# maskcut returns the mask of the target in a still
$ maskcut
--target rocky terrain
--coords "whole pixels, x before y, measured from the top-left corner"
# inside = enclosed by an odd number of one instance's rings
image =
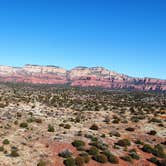
[[[166,80],[163,80],[151,78],[136,78],[114,72],[106,69],[102,67],[94,67],[90,68],[84,67],[77,67],[69,71],[59,67],[53,66],[47,66],[29,65],[25,65],[25,66],[18,68],[19,67],[0,66],[0,81],[3,82],[22,82],[40,84],[67,84],[72,86],[91,87],[100,87],[114,89],[129,89],[150,90],[165,91],[166,89]]]
[[[117,166],[166,166],[166,93],[162,92],[127,91],[128,90],[107,90],[95,88],[86,88],[66,86],[40,85],[36,84],[10,83],[0,83],[0,166]],[[59,75],[63,76],[65,70],[58,69]],[[72,76],[75,77],[74,70]]]

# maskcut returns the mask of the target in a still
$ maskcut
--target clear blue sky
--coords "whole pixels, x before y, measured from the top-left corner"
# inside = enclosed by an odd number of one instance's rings
[[[69,69],[75,66],[103,66],[112,70],[133,76],[144,77],[144,76],[155,77],[166,79],[166,0],[2,0],[0,3],[0,64],[4,65],[21,66],[28,63],[32,64],[51,65],[57,65]]]

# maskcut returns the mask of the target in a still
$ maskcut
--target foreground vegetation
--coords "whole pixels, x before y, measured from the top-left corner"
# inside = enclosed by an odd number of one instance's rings
[[[26,165],[33,166],[50,166],[54,165],[79,166],[86,165],[92,166],[95,164],[105,164],[110,165],[115,164],[124,165],[131,165],[143,163],[147,165],[151,163],[161,166],[164,166],[166,162],[166,143],[165,139],[166,135],[166,94],[161,92],[147,92],[123,90],[114,90],[91,88],[85,88],[62,86],[54,86],[22,84],[1,83],[0,86],[0,161],[3,165],[13,165],[22,166]]]

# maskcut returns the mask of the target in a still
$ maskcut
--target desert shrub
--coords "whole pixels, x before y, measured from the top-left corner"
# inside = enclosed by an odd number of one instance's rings
[[[22,118],[22,114],[18,112],[17,112],[16,116],[20,118],[21,116]]]
[[[160,127],[164,127],[164,125],[165,124],[161,123],[157,125]]]
[[[155,157],[151,157],[150,159],[146,159],[149,161],[157,165],[159,165],[159,160]]]
[[[164,159],[159,162],[159,166],[166,166],[166,159]]]
[[[12,157],[18,157],[19,155],[17,150],[16,149],[12,149],[10,155]]]
[[[140,121],[139,120],[138,117],[134,116],[132,118],[131,116],[131,121],[136,123]]]
[[[26,120],[28,121],[26,122],[31,123],[35,121],[35,118],[33,117],[31,117]]]
[[[1,152],[4,151],[4,147],[2,146],[0,146],[0,150]]]
[[[14,146],[12,146],[11,149],[14,150],[18,150],[18,148]]]
[[[89,134],[85,134],[84,136],[92,141],[98,141],[98,138],[94,136]]]
[[[72,143],[73,146],[77,148],[80,147],[85,146],[85,142],[81,140],[74,140]]]
[[[123,139],[119,140],[116,144],[117,145],[125,147],[126,146],[130,146],[131,144],[129,140],[127,139]]]
[[[129,157],[130,156],[134,159],[139,160],[140,158],[138,154],[136,152],[132,151],[129,153]]]
[[[124,156],[120,157],[120,158],[125,161],[132,162],[132,158],[129,156]]]
[[[135,129],[131,127],[126,128],[127,131],[135,131]]]
[[[35,119],[35,122],[40,124],[41,122],[42,124],[42,119]]]
[[[143,145],[143,142],[141,140],[137,140],[136,139],[135,144],[138,144]]]
[[[93,142],[98,141],[98,138],[94,136],[92,136],[91,139],[91,141],[95,141]]]
[[[106,163],[108,161],[106,156],[103,154],[99,154],[94,156],[93,155],[93,159],[98,162],[102,163]]]
[[[3,144],[8,145],[6,144],[10,144],[10,141],[8,139],[4,139],[6,140],[3,140]]]
[[[105,123],[109,124],[110,122],[110,117],[108,116],[106,116],[104,120]]]
[[[109,162],[114,164],[118,164],[119,162],[118,158],[114,155],[113,156],[112,154],[108,156],[108,160]]]
[[[58,125],[61,127],[64,127],[65,125],[66,124],[62,123]]]
[[[136,149],[133,149],[129,150],[129,152],[135,152],[136,154]]]
[[[90,147],[90,148],[87,152],[91,155],[96,155],[100,152],[99,151],[95,146],[94,146]]]
[[[13,122],[15,123],[13,124],[18,125],[18,121],[17,120]]]
[[[152,153],[154,154],[152,155],[154,155],[161,158],[166,158],[166,153],[165,155],[164,148],[159,144],[155,145],[155,146]]]
[[[78,131],[77,136],[82,136],[82,131]]]
[[[118,164],[119,162],[118,158],[107,150],[102,152],[105,156],[107,156],[108,161],[113,164]]]
[[[41,159],[37,165],[38,166],[46,166],[46,162],[42,160]]]
[[[55,130],[53,126],[49,124],[48,127],[48,132],[54,132]]]
[[[152,118],[149,122],[162,123],[162,121],[161,120],[156,118]]]
[[[75,123],[77,123],[81,122],[82,118],[82,117],[78,115],[77,117],[76,115],[76,118],[74,120]]]
[[[90,161],[90,157],[89,157],[88,153],[84,152],[85,153],[81,153],[80,156],[83,157],[85,163],[88,163]]]
[[[120,119],[115,119],[111,122],[117,124],[120,122]]]
[[[65,150],[61,152],[60,151],[59,156],[64,158],[68,158],[72,156],[72,154],[69,150]]]
[[[147,133],[150,135],[156,135],[157,132],[154,130],[152,130]]]
[[[75,166],[76,164],[75,165],[75,161],[71,156],[69,159],[68,157],[65,161],[64,159],[64,165],[67,166]]]
[[[156,145],[154,148],[149,145],[150,144],[145,144],[142,149],[144,152],[151,153],[156,156],[161,158],[165,158],[166,156],[166,155],[163,148],[160,144]]]
[[[104,138],[107,136],[104,134],[102,134],[101,137]]]
[[[126,120],[122,120],[121,123],[123,123],[127,124],[129,122]]]
[[[147,144],[145,144],[142,149],[143,151],[149,153],[153,153],[153,147],[152,149],[151,145]]]
[[[85,151],[86,150],[84,146],[80,146],[76,148],[78,151]]]
[[[101,150],[106,150],[108,147],[108,145],[101,141],[97,140],[98,141],[93,141],[90,143],[89,144],[96,147]]]
[[[75,162],[77,166],[83,166],[84,164],[84,158],[80,156],[79,156],[75,158]]]
[[[89,128],[92,130],[98,130],[100,128],[95,124],[94,124]]]
[[[108,134],[112,137],[113,136],[120,137],[121,136],[119,132],[115,131],[112,131]]]
[[[21,128],[27,128],[28,126],[29,125],[25,122],[22,122],[20,125]]]
[[[0,108],[4,108],[6,105],[5,103],[0,103]]]
[[[71,125],[69,124],[65,124],[64,127],[66,129],[70,129],[71,127]]]

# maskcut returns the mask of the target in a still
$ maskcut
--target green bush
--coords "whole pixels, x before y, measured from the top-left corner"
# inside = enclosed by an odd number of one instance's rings
[[[71,125],[69,124],[65,124],[64,127],[66,129],[70,129],[71,127]]]
[[[26,120],[28,121],[26,122],[31,123],[35,121],[35,118],[33,117],[31,117]]]
[[[46,166],[46,162],[42,160],[41,159],[37,165],[38,166]]]
[[[96,155],[100,152],[99,151],[95,146],[94,146],[90,147],[90,149],[88,151],[89,154],[92,155]]]
[[[17,111],[17,115],[15,115],[19,118],[22,117],[22,114],[18,112]]]
[[[13,124],[18,125],[18,121],[17,120],[13,122],[15,123]]]
[[[131,121],[136,123],[140,121],[139,120],[138,117],[134,116],[132,118],[131,116]]]
[[[67,166],[76,166],[75,160],[71,157],[69,159],[68,157],[65,161],[64,159],[64,165]]]
[[[97,140],[98,141],[93,141],[89,144],[96,147],[101,150],[106,150],[108,147],[109,146],[101,141]]]
[[[77,166],[83,166],[84,164],[84,158],[80,156],[79,156],[75,158],[75,162]]]
[[[119,162],[118,158],[107,150],[102,152],[105,156],[107,156],[108,161],[113,164],[118,164]]]
[[[150,159],[146,159],[149,161],[157,165],[159,165],[159,160],[155,157],[151,157]]]
[[[41,124],[42,123],[42,119],[35,119],[35,122]]]
[[[65,150],[61,152],[60,151],[59,156],[64,158],[68,158],[72,156],[72,154],[69,150]]]
[[[48,132],[54,132],[55,130],[53,126],[49,124],[48,127]]]
[[[138,154],[135,152],[133,151],[129,153],[129,157],[130,156],[134,159],[139,160],[140,158]]]
[[[92,130],[98,130],[100,128],[95,124],[94,124],[89,128]]]
[[[98,162],[102,163],[106,163],[108,161],[106,156],[103,154],[99,154],[94,156],[93,155],[93,159]]]
[[[4,151],[4,147],[2,146],[0,146],[0,150],[1,152]]]
[[[138,144],[143,145],[143,142],[141,140],[137,140],[136,139],[135,144]]]
[[[8,145],[6,144],[10,144],[10,141],[7,139],[6,138],[3,142],[3,144]]]
[[[61,127],[64,127],[65,125],[66,124],[62,123],[58,125]]]
[[[147,144],[145,144],[142,149],[143,151],[149,153],[153,153],[153,147],[152,149],[151,145]]]
[[[79,151],[85,151],[85,147],[84,146],[80,146],[75,148]]]
[[[113,136],[120,137],[121,136],[120,133],[116,131],[113,131],[108,134],[112,137]]]
[[[129,156],[124,156],[120,157],[120,158],[125,161],[132,162],[132,158]]]
[[[135,129],[131,127],[126,128],[127,131],[135,131]]]
[[[116,144],[116,145],[123,146],[124,147],[132,145],[131,144],[129,140],[127,139],[123,139],[119,140]]]
[[[154,130],[152,130],[147,133],[150,135],[156,135],[158,133]]]
[[[150,144],[145,144],[142,149],[144,152],[151,153],[156,156],[162,158],[166,158],[166,153],[165,155],[164,149],[160,144],[156,145],[155,146],[154,148],[149,145]]]
[[[18,157],[19,155],[17,150],[13,149],[14,150],[11,150],[10,156],[13,157]]]
[[[115,119],[111,122],[117,124],[120,122],[120,119]]]
[[[161,120],[156,118],[152,118],[149,122],[162,123],[162,121]]]
[[[77,148],[80,147],[85,146],[85,142],[84,142],[81,140],[74,140],[72,143],[73,146]]]
[[[84,152],[79,155],[82,157],[83,157],[85,163],[88,163],[90,161],[90,157],[89,157],[88,153]]]
[[[110,117],[108,116],[106,116],[104,120],[105,123],[109,124],[110,122]]]
[[[29,125],[25,122],[22,122],[20,125],[21,128],[27,128],[28,126]]]
[[[107,135],[103,134],[102,133],[101,138],[105,138],[106,136]]]
[[[152,155],[154,155],[161,158],[166,158],[166,153],[165,155],[164,148],[159,144],[155,145],[155,146],[152,153],[154,154]]]

